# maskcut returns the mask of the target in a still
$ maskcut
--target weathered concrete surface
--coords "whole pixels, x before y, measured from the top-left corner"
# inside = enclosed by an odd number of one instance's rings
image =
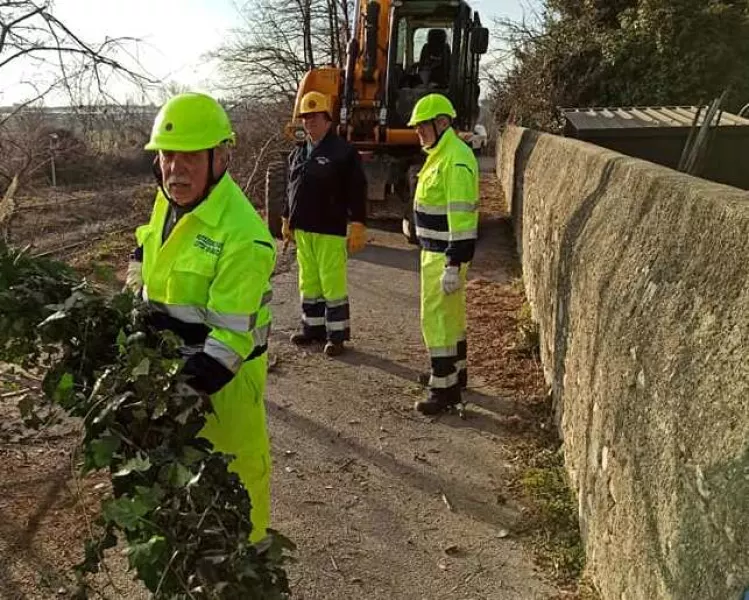
[[[540,326],[543,362],[557,405],[569,473],[578,494],[581,522],[591,572],[605,600],[738,600],[749,585],[749,203],[749,193],[701,180],[576,141],[509,127],[499,143],[497,168],[516,224],[527,293]]]

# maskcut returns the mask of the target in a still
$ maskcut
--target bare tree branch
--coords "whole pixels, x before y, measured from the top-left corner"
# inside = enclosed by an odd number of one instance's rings
[[[243,25],[234,31],[231,39],[210,55],[221,63],[224,89],[234,97],[267,100],[290,99],[295,96],[299,81],[304,74],[315,65],[328,63],[339,67],[343,66],[348,38],[349,15],[352,9],[350,0],[249,0],[241,9]]]
[[[54,72],[53,85],[45,86],[46,93],[36,93],[31,101],[38,101],[62,85],[70,97],[77,80],[88,77],[102,97],[107,97],[107,85],[114,76],[139,88],[154,85],[158,82],[147,75],[131,54],[125,52],[131,67],[117,56],[131,44],[138,44],[137,40],[127,37],[106,39],[98,45],[92,45],[86,42],[69,27],[54,15],[49,1],[22,0],[10,1],[0,1],[0,82],[6,67],[17,64],[26,65],[32,64],[37,75],[51,77]]]

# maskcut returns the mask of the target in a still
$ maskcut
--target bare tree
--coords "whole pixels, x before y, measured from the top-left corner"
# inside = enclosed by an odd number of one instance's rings
[[[128,50],[138,41],[132,38],[108,38],[96,45],[88,44],[69,27],[54,15],[52,1],[18,0],[0,0],[0,81],[11,66],[22,64],[28,67],[25,71],[45,74],[50,78],[40,82],[27,81],[35,91],[26,100],[15,105],[13,110],[0,115],[0,127],[16,113],[28,105],[43,99],[53,91],[63,89],[71,102],[83,98],[92,99],[93,94],[109,101],[113,100],[107,89],[117,80],[124,80],[139,86],[157,83],[152,79],[143,74],[143,70]]]
[[[79,152],[85,143],[92,113],[107,113],[106,105],[117,104],[110,91],[116,83],[131,84],[141,92],[157,82],[146,75],[130,51],[138,42],[133,38],[107,38],[95,45],[85,41],[54,14],[53,3],[48,0],[0,0],[0,92],[9,80],[18,85],[11,73],[20,71],[38,79],[25,81],[32,91],[23,100],[0,112],[0,180],[11,181],[16,175],[22,181],[31,178],[48,164],[52,153]],[[38,105],[54,92],[66,99],[72,108],[54,113],[42,110]],[[72,119],[77,119],[78,128],[69,126]]]
[[[313,67],[327,64],[341,67],[345,60],[345,49],[348,42],[352,9],[350,0],[250,0],[241,8],[244,24],[233,32],[231,40],[211,55],[221,63],[228,95],[236,99],[250,98],[264,101],[294,98],[299,81],[306,71]]]

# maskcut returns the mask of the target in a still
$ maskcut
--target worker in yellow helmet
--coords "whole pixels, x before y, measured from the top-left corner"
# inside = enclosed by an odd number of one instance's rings
[[[329,356],[339,356],[344,350],[344,342],[350,339],[350,316],[347,283],[347,255],[362,250],[366,243],[366,180],[357,151],[333,131],[331,97],[318,92],[308,92],[302,97],[298,113],[302,120],[307,137],[305,142],[294,150],[289,157],[289,176],[286,202],[282,222],[282,234],[286,244],[293,239],[296,243],[302,313],[302,328],[290,338],[297,346],[319,342],[325,343],[324,353]]]
[[[171,98],[159,111],[146,149],[159,152],[154,164],[159,186],[150,221],[136,231],[138,246],[130,262],[127,284],[152,307],[151,322],[159,329],[170,329],[184,339],[186,360],[182,370],[190,387],[210,396],[213,410],[200,434],[212,443],[215,451],[235,456],[228,468],[237,474],[251,496],[252,542],[265,537],[270,517],[270,459],[264,398],[267,369],[267,346],[271,318],[269,304],[271,297],[270,279],[275,263],[275,243],[266,226],[227,171],[234,135],[228,115],[217,101],[206,95],[188,92]]]
[[[457,114],[449,99],[439,94],[430,94],[417,101],[408,126],[415,127],[427,158],[419,173],[414,200],[414,216],[417,237],[421,246],[421,313],[422,333],[429,353],[431,370],[426,382],[430,388],[427,398],[416,403],[416,409],[424,414],[438,414],[462,402],[461,389],[467,386],[466,300],[465,293],[466,270],[474,254],[478,223],[478,169],[474,153],[457,135],[450,124]]]

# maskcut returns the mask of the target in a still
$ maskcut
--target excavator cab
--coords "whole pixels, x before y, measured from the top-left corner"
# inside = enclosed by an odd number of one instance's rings
[[[391,92],[388,99],[391,110],[390,126],[403,127],[407,122],[412,108],[418,98],[429,92],[449,94],[449,79],[451,63],[451,49],[448,40],[452,29],[449,24],[445,24],[411,21],[404,17],[399,23],[403,36],[398,38],[395,56],[391,57],[396,61],[392,67],[392,78],[389,82]]]
[[[453,125],[464,140],[470,137],[479,113],[479,60],[488,48],[489,31],[481,25],[480,17],[464,0],[357,0],[345,68],[323,67],[310,70],[301,80],[292,117],[286,128],[287,136],[298,143],[303,142],[305,136],[298,114],[301,97],[311,90],[330,95],[338,134],[347,139],[359,151],[367,178],[369,211],[380,216],[397,216],[403,219],[404,233],[413,243],[412,202],[417,174],[424,160],[415,131],[407,126],[413,107],[420,98],[431,93],[441,93],[450,98],[457,112]],[[280,217],[285,199],[285,165],[281,162],[270,164],[266,179],[266,214],[271,232],[280,236]]]
[[[456,127],[470,129],[478,116],[478,99],[479,93],[478,74],[479,56],[485,52],[488,45],[488,31],[481,26],[478,14],[472,14],[467,4],[454,2],[423,2],[415,1],[393,7],[392,36],[389,49],[387,82],[389,115],[388,124],[394,128],[404,127],[408,120],[412,109],[417,100],[428,93],[442,93],[451,99],[458,113]]]

